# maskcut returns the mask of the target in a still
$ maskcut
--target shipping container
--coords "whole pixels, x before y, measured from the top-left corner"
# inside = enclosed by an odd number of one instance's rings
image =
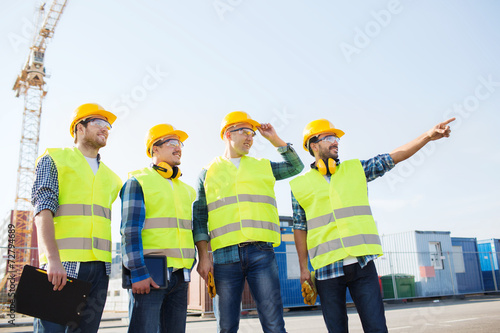
[[[385,255],[375,261],[379,276],[385,276],[389,275],[394,276],[402,275],[413,276],[415,285],[415,297],[423,297],[441,295],[451,295],[457,293],[457,282],[455,274],[454,265],[451,259],[452,248],[450,232],[446,231],[410,231],[406,232],[381,236],[382,247]],[[389,285],[395,289],[392,294],[396,298],[405,298],[406,296],[399,297],[393,283]],[[391,292],[384,291],[384,295],[391,295]]]
[[[471,293],[484,291],[483,279],[482,275],[477,242],[476,238],[466,238],[452,237],[453,256],[453,260],[457,281],[458,293]]]
[[[485,291],[498,291],[500,286],[500,275],[499,271],[500,255],[500,239],[488,239],[478,241],[478,246],[480,261],[481,268],[483,277],[484,287]]]

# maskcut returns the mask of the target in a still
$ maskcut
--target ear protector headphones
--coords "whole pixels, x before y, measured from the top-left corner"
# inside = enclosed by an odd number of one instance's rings
[[[153,164],[152,167],[154,169],[163,177],[167,179],[177,179],[182,175],[180,169],[176,166],[172,167],[168,163],[164,162],[161,162],[157,165]]]
[[[336,162],[333,158],[328,158],[328,159],[325,163],[325,160],[321,159],[316,163],[317,170],[318,170],[321,175],[333,175],[336,171]]]

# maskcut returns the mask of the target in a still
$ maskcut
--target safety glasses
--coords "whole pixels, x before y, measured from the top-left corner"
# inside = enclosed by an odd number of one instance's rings
[[[318,140],[317,142],[324,141],[330,142],[333,143],[338,143],[340,140],[340,138],[334,135],[328,135],[330,136],[322,137],[324,138]]]
[[[98,127],[102,128],[106,128],[110,131],[112,127],[110,123],[107,121],[103,119],[99,118],[90,118],[81,122],[81,123],[88,124],[92,124]]]
[[[238,134],[243,134],[247,136],[252,136],[253,138],[256,134],[257,133],[253,130],[249,128],[240,128],[238,129],[228,131],[231,132],[238,132]]]
[[[184,145],[180,140],[176,139],[165,139],[167,140],[159,141],[153,145],[156,146],[160,146],[164,144],[167,144],[167,146],[174,147],[178,147],[183,148]]]

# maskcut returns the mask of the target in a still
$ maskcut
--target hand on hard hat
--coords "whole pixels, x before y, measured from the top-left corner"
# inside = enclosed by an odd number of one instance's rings
[[[274,128],[271,124],[267,123],[263,123],[258,127],[257,128],[258,130],[261,135],[268,140],[276,147],[286,146],[286,142],[283,141],[277,134]]]

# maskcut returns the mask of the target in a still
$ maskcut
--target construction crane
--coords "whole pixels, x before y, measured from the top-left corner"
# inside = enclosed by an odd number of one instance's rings
[[[16,97],[24,96],[24,106],[17,178],[17,183],[15,204],[12,216],[12,224],[15,228],[15,236],[14,240],[15,250],[15,258],[9,257],[7,268],[10,276],[13,272],[17,278],[25,264],[29,264],[31,255],[31,240],[33,217],[33,212],[30,200],[32,187],[35,175],[35,166],[38,150],[42,102],[47,93],[45,82],[45,72],[44,59],[48,41],[53,37],[55,28],[66,5],[67,0],[54,0],[45,16],[45,3],[39,9],[39,23],[33,39],[28,58],[20,74],[16,79],[13,89],[16,93]],[[1,284],[1,291],[5,285],[7,273]]]

